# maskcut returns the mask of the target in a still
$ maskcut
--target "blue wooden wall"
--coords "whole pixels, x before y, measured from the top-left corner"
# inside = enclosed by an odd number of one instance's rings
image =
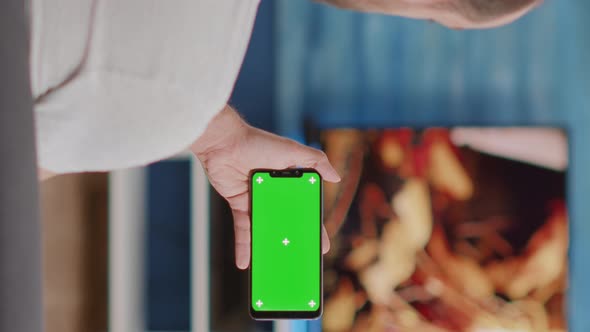
[[[274,20],[275,76],[274,121],[278,132],[293,137],[302,137],[303,118],[310,118],[321,127],[381,127],[405,125],[552,125],[568,129],[571,145],[571,167],[568,173],[568,193],[571,227],[569,314],[570,330],[576,332],[590,331],[590,284],[590,203],[590,176],[586,175],[590,167],[590,97],[590,0],[548,0],[536,11],[515,23],[499,29],[480,31],[453,31],[427,22],[375,15],[361,14],[338,10],[313,3],[307,0],[275,0]]]
[[[147,208],[145,255],[145,326],[148,331],[189,331],[191,324],[190,316],[191,290],[190,284],[191,276],[191,199],[191,160],[166,160],[147,166],[146,180],[147,184],[146,196]]]

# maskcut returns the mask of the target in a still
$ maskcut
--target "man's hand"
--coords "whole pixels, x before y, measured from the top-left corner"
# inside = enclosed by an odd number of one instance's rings
[[[248,178],[250,170],[257,168],[282,169],[292,167],[306,167],[315,168],[322,176],[325,181],[336,182],[340,181],[340,177],[331,165],[323,152],[300,144],[294,141],[257,129],[246,124],[234,110],[228,106],[209,123],[206,130],[201,136],[191,147],[192,152],[199,158],[204,167],[213,186],[229,203],[233,213],[235,236],[236,264],[241,270],[249,267],[250,257],[250,228]],[[329,240],[326,232],[323,227],[322,236],[322,252],[326,253],[329,249]]]
[[[317,0],[317,1],[331,4],[338,7],[360,11],[378,13],[419,19],[432,20],[450,28],[459,29],[478,29],[495,27],[511,23],[542,3],[543,0]]]

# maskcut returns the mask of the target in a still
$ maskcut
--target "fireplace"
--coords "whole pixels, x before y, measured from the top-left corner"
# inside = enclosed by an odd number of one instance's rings
[[[334,129],[321,131],[321,144],[344,180],[337,184],[326,184],[324,195],[325,223],[332,240],[332,249],[325,257],[325,306],[322,324],[325,331],[535,331],[566,331],[565,299],[567,284],[568,225],[565,198],[565,170],[495,156],[467,146],[457,146],[449,129],[439,128],[416,129],[401,128],[374,130]]]

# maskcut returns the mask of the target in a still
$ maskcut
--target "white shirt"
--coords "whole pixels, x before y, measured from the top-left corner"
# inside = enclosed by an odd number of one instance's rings
[[[172,155],[186,148],[199,137],[212,117],[226,104],[238,74],[249,40],[260,0],[31,0],[31,70],[32,90],[36,100],[36,120],[39,163],[41,167],[58,173],[83,171],[106,170],[143,165]]]

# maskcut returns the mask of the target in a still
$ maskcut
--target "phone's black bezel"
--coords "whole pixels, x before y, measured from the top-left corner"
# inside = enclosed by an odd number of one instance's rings
[[[321,251],[322,245],[323,204],[323,187],[321,174],[314,169],[310,168],[298,168],[294,169],[285,169],[281,170],[271,169],[254,169],[249,172],[249,192],[252,193],[253,174],[258,173],[268,173],[273,177],[300,177],[307,173],[313,173],[317,175],[319,179],[320,189],[320,220],[319,224],[320,244],[320,249],[319,253],[320,259],[320,295],[318,308],[314,311],[256,311],[252,306],[252,258],[249,267],[249,293],[248,310],[251,317],[256,320],[296,319],[318,319],[322,316],[323,308],[323,256]],[[252,230],[253,226],[252,217],[252,195],[249,195],[249,207],[251,224],[250,241],[250,250],[252,254]]]

